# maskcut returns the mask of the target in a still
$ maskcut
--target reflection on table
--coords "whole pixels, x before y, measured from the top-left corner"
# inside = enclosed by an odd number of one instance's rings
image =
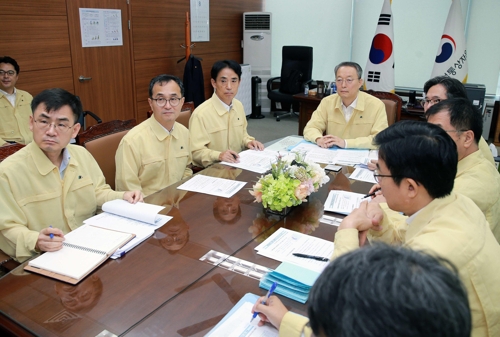
[[[347,176],[353,169],[345,168],[338,174],[330,173],[331,182],[309,197],[309,201],[295,208],[285,218],[264,212],[261,204],[255,203],[248,191],[258,174],[217,164],[199,173],[224,178],[248,182],[246,186],[232,197],[226,199],[208,195],[177,190],[182,181],[149,196],[147,202],[165,206],[161,213],[170,215],[174,218],[160,229],[150,238],[120,259],[107,261],[78,285],[73,286],[45,277],[24,272],[22,266],[0,280],[0,324],[20,335],[30,336],[30,330],[33,334],[48,336],[95,336],[105,330],[117,335],[156,335],[201,336],[216,324],[245,293],[265,294],[258,286],[258,281],[198,260],[211,249],[275,269],[279,262],[257,255],[253,248],[279,228],[283,227],[330,240],[334,239],[336,227],[320,223],[319,219],[323,213],[323,205],[330,189],[342,189],[365,192],[370,188],[369,184],[349,180]],[[285,298],[284,303],[300,313],[304,313],[304,306]]]

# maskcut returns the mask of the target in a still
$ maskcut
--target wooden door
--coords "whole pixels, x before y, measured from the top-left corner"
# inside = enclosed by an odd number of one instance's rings
[[[128,23],[130,11],[126,0],[67,0],[67,10],[74,85],[76,94],[81,98],[84,110],[89,110],[97,114],[104,122],[117,119],[124,120],[136,118],[135,97],[133,83],[133,68],[131,54],[130,32]],[[117,9],[121,10],[121,15],[123,46],[94,47],[82,47],[82,41],[79,8]],[[93,119],[87,117],[87,126],[95,124]],[[81,80],[80,77],[91,78],[87,80]]]

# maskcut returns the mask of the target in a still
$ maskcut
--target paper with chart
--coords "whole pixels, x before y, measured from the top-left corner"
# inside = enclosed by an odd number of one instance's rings
[[[232,196],[240,190],[247,183],[245,182],[207,176],[201,174],[197,174],[190,179],[188,181],[177,187],[177,189],[184,190],[206,194],[228,198]]]
[[[339,190],[330,191],[324,206],[324,210],[327,211],[338,213],[346,215],[350,214],[354,209],[358,208],[361,202],[368,199],[363,198],[365,195],[357,193]]]
[[[365,168],[363,168],[358,167],[350,174],[349,179],[350,179],[367,182],[375,184],[377,183],[373,174],[375,172]]]
[[[311,259],[307,259],[293,256],[293,253],[298,253],[329,258],[332,256],[334,246],[333,242],[308,235],[283,228],[279,228],[276,232],[255,248],[258,254],[283,262],[284,261],[298,265],[308,269],[321,272],[328,264],[324,262]]]
[[[258,173],[265,173],[271,169],[271,164],[276,162],[279,155],[279,153],[275,151],[266,150],[260,151],[249,149],[250,150],[243,151],[239,153],[239,163],[232,163],[223,161],[221,163],[226,165],[239,168]]]

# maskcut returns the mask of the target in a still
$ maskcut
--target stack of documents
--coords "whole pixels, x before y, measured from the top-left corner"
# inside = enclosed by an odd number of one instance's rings
[[[287,297],[301,303],[305,303],[306,302],[311,288],[316,280],[319,276],[320,272],[306,268],[305,267],[288,262],[283,262],[277,269],[265,275],[261,280],[259,284],[260,287],[268,290],[274,282],[279,283],[274,292]],[[326,266],[328,262],[321,262]]]
[[[309,292],[316,279],[329,263],[295,256],[292,254],[297,253],[328,258],[332,256],[334,246],[333,242],[283,228],[280,228],[261,244],[255,248],[258,254],[283,262],[276,270],[267,274],[261,279],[260,286],[265,289],[269,289],[273,282],[278,282],[278,286],[274,292],[295,300],[301,303],[305,303]]]
[[[131,233],[135,235],[135,238],[122,247],[115,251],[111,258],[114,259],[121,257],[125,253],[129,251],[154,234],[154,231],[162,226],[169,221],[173,217],[157,213],[166,207],[144,203],[131,204],[124,200],[117,199],[104,203],[102,207],[103,212],[84,221],[84,225],[91,225],[107,229]]]

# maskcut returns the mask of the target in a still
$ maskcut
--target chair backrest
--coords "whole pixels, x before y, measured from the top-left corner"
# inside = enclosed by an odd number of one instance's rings
[[[366,93],[370,94],[378,98],[385,104],[388,122],[388,126],[393,124],[401,119],[402,101],[401,97],[395,94],[388,92],[375,91],[371,90],[367,90]]]
[[[291,94],[296,94],[303,91],[302,84],[312,79],[313,57],[313,48],[308,46],[282,46],[282,65],[281,69],[280,92]]]
[[[176,121],[184,126],[189,129],[189,120],[193,111],[194,111],[195,105],[194,107],[194,102],[190,101],[192,102],[185,102],[182,107],[179,115]],[[151,117],[152,113],[151,109],[150,111],[147,112],[147,118]]]
[[[84,146],[93,156],[104,174],[106,181],[114,190],[115,186],[115,171],[116,173],[115,157],[116,151],[121,140],[126,133],[136,125],[135,119],[125,121],[115,120],[95,125],[78,135],[77,140],[77,144]]]
[[[7,158],[9,156],[16,152],[25,146],[26,145],[16,143],[15,144],[11,144],[0,147],[0,162]]]

